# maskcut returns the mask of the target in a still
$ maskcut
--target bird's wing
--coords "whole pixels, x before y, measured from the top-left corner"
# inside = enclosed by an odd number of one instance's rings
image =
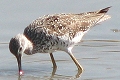
[[[43,17],[41,17],[32,22],[25,30],[24,33],[29,33],[29,31],[32,31],[38,33],[42,31],[43,32],[48,35],[58,36],[61,37],[65,38],[66,37],[66,39],[71,38],[71,39],[75,37],[73,36],[77,35],[75,34],[81,31],[82,32],[89,30],[90,27],[96,25],[98,23],[110,18],[110,16],[109,15],[105,15],[106,12],[108,11],[109,7],[108,8],[102,9],[98,11],[92,12],[83,13],[77,14],[61,14],[47,15]],[[63,37],[64,35],[65,37]]]

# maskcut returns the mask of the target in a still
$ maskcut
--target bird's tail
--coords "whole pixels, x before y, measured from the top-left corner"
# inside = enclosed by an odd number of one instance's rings
[[[103,14],[103,16],[95,23],[97,24],[111,18],[111,16],[110,15],[106,15],[106,14],[111,7],[112,6],[105,8],[98,11],[97,14],[101,14],[99,15]]]
[[[108,11],[111,7],[112,6],[105,8],[98,11],[98,13],[107,13]]]

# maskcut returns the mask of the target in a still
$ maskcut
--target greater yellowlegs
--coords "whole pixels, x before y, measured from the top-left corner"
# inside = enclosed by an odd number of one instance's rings
[[[37,53],[49,53],[53,64],[53,68],[55,68],[57,67],[52,53],[55,51],[59,50],[60,51],[64,51],[69,54],[69,55],[72,59],[76,65],[78,69],[79,73],[82,73],[83,69],[82,67],[76,59],[72,53],[72,48],[79,42],[80,42],[83,36],[91,27],[96,25],[97,24],[110,18],[110,16],[106,14],[110,7],[106,7],[108,8],[101,9],[97,11],[83,13],[77,14],[62,14],[46,15],[37,19],[34,21],[28,26],[24,29],[24,33],[23,34],[19,34],[14,37],[10,40],[9,47],[10,51],[17,59],[19,71],[20,76],[21,75],[23,74],[21,64],[21,58],[23,54],[24,53],[28,55],[31,55]]]

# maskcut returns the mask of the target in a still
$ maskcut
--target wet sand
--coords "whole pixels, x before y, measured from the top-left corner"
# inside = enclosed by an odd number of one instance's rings
[[[77,75],[77,70],[76,66],[72,60],[67,53],[60,51],[56,52],[53,54],[55,58],[57,64],[57,68],[56,72],[52,78],[51,77],[53,68],[49,54],[43,54],[39,53],[32,55],[24,55],[22,59],[22,67],[24,71],[24,75],[21,78],[21,80],[71,80],[69,79],[74,80],[74,79],[81,80],[119,80],[120,78],[120,69],[119,71],[120,63],[119,65],[120,60],[119,55],[120,57],[120,40],[119,36],[120,32],[119,23],[120,18],[118,17],[120,12],[120,10],[118,10],[118,7],[120,2],[118,0],[111,2],[99,0],[97,2],[96,0],[85,2],[77,1],[77,0],[72,4],[71,5],[72,1],[57,1],[53,0],[53,2],[46,2],[44,1],[36,3],[37,2],[33,1],[30,2],[26,0],[25,2],[19,1],[20,2],[15,2],[5,1],[1,2],[0,9],[2,13],[0,13],[1,20],[0,41],[0,80],[20,80],[18,76],[18,70],[16,58],[12,55],[9,51],[8,45],[10,38],[19,33],[22,33],[24,28],[33,20],[45,14],[62,13],[60,12],[69,13],[69,12],[74,13],[90,11],[98,10],[98,9],[110,6],[113,6],[108,13],[113,17],[109,20],[104,22],[97,26],[92,28],[83,38],[80,44],[76,45],[73,49],[73,53],[74,55],[82,66],[83,66],[84,70],[82,74],[81,74],[79,78],[75,78],[76,73]],[[57,7],[55,9],[53,9],[53,5]],[[108,3],[106,4],[100,5],[102,3]],[[60,6],[64,4],[64,8]],[[85,8],[85,5],[89,5],[87,6]],[[56,5],[56,3],[60,4]],[[68,4],[70,5],[65,5]]]

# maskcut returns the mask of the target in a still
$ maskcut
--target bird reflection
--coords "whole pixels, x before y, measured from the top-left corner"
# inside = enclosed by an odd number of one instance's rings
[[[47,80],[53,80],[54,78],[57,79],[65,78],[69,79],[73,78],[74,79],[79,78],[82,72],[78,70],[76,75],[74,76],[69,76],[63,75],[55,74],[57,69],[57,67],[53,67],[53,69],[51,73],[51,76],[48,77]],[[29,77],[31,79],[40,79],[40,77],[36,77],[30,76],[24,77],[26,76],[23,77],[23,75],[18,75],[18,80],[22,80],[22,78],[25,78]],[[45,78],[46,80],[46,75]]]
[[[18,76],[18,80],[21,80],[21,77],[23,76],[19,75]]]
[[[57,68],[58,67],[53,67],[53,69],[50,79],[51,80],[54,78]],[[78,70],[76,76],[75,74],[75,78],[79,78],[82,72],[81,70]]]

